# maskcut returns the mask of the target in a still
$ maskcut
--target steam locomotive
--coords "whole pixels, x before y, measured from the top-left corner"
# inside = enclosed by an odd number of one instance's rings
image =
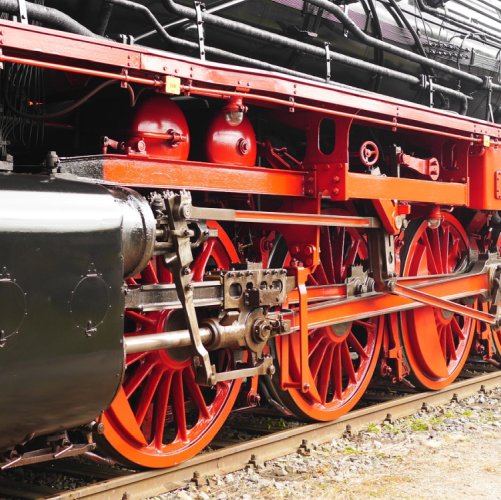
[[[501,98],[501,3],[476,0],[216,0],[206,1],[56,0],[0,0],[0,396],[0,470],[99,451],[134,467],[167,468],[193,456],[210,443],[235,406],[252,408],[262,403],[303,420],[333,421],[354,407],[374,378],[434,391],[454,382],[470,355],[499,367],[501,350],[500,318]]]

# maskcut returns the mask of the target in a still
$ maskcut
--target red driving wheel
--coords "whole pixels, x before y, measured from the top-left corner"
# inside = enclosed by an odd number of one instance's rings
[[[309,330],[308,342],[309,388],[305,393],[300,389],[292,388],[285,391],[280,388],[280,362],[281,342],[290,342],[290,362],[289,370],[293,379],[300,380],[300,354],[299,333],[292,334],[289,339],[276,338],[275,347],[279,364],[277,373],[273,378],[275,392],[286,407],[299,418],[311,420],[326,421],[335,419],[346,413],[358,402],[368,386],[375,369],[382,340],[384,321],[379,317],[368,319],[362,319],[349,323]],[[354,228],[322,228],[320,252],[321,263],[309,280],[309,285],[325,285],[344,282],[349,275],[351,266],[368,264],[368,250],[366,241],[362,233]]]
[[[470,318],[458,315],[442,309],[430,307],[423,307],[400,314],[401,333],[406,356],[411,369],[414,382],[423,388],[436,390],[451,384],[459,374],[467,359],[474,336],[475,322]],[[439,227],[430,227],[427,220],[416,220],[411,222],[405,232],[402,246],[400,250],[400,275],[405,276],[424,276],[438,274],[451,274],[455,272],[469,246],[467,234],[458,220],[449,213],[443,213],[443,219]]]
[[[173,466],[192,457],[208,445],[229,415],[241,386],[241,380],[219,383],[213,388],[199,386],[195,380],[191,359],[192,355],[189,347],[132,354],[126,357],[126,369],[122,386],[110,407],[103,415],[105,444],[120,461],[137,466],[156,468]],[[201,281],[207,267],[226,269],[239,260],[232,242],[219,225],[211,222],[210,227],[218,229],[218,237],[205,241],[192,266],[195,281]],[[125,311],[126,334],[140,335],[185,328],[183,311],[166,310],[150,312]],[[148,285],[171,283],[173,278],[160,257],[151,261],[134,283]],[[220,372],[234,368],[231,351],[221,350],[210,353],[211,359]]]

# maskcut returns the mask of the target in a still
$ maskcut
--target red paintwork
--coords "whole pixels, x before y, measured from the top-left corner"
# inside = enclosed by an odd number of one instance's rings
[[[245,116],[243,121],[240,125],[234,126],[230,125],[225,118],[225,112],[221,111],[212,120],[208,128],[205,144],[207,161],[218,164],[230,164],[244,166],[253,166],[256,162],[257,150],[256,139],[253,127],[249,119]]]
[[[440,164],[436,158],[429,158],[423,159],[414,157],[414,156],[403,153],[398,153],[396,159],[401,168],[406,168],[413,171],[426,178],[430,178],[434,181],[438,179],[440,174]]]
[[[165,95],[155,95],[142,100],[136,107],[136,111],[130,129],[128,143],[133,149],[138,142],[143,140],[146,146],[146,154],[153,156],[175,160],[184,160],[188,158],[190,146],[188,125],[183,113],[179,107]],[[174,140],[169,137],[175,134],[182,136],[180,140]]]

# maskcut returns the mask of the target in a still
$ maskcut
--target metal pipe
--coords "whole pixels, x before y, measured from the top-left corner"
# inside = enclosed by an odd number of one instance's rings
[[[235,54],[231,52],[209,46],[205,46],[206,53],[219,58],[235,61],[245,66],[250,66],[270,71],[277,71],[292,76],[320,82],[325,82],[323,78],[316,77],[308,74],[292,70],[251,58]],[[168,44],[183,47],[191,51],[197,51],[199,47],[196,43],[181,38],[175,37],[169,34],[149,9],[145,6],[129,0],[105,0],[106,2],[126,8],[140,13],[150,20],[155,29],[159,34]],[[386,70],[386,68],[381,69]]]
[[[491,32],[485,28],[482,28],[462,19],[457,17],[453,13],[447,12],[449,13],[442,12],[438,9],[431,7],[427,5],[421,0],[416,0],[419,10],[431,15],[435,16],[441,19],[449,24],[465,29],[473,30],[474,33],[478,33],[480,28],[485,36],[491,38],[494,43],[498,42],[499,36],[495,33]]]
[[[242,3],[248,0],[230,0],[222,4],[208,8],[206,12],[212,13],[220,11]],[[164,25],[163,26],[164,29],[168,29],[184,23],[190,19],[186,18],[182,18]],[[136,42],[142,40],[151,36],[157,32],[156,30],[152,30],[143,34],[134,37]]]
[[[143,335],[139,335],[129,336],[124,338],[125,350],[126,354],[131,354],[141,352],[145,352],[163,349],[171,349],[191,346],[192,342],[189,330],[181,330]],[[209,344],[214,336],[211,328],[201,327],[199,328],[201,339],[204,344]]]
[[[465,7],[470,10],[478,13],[482,15],[487,17],[499,14],[498,10],[493,8],[494,12],[487,12],[484,10],[482,10],[482,7],[476,5],[474,2],[462,0],[455,0],[456,3]],[[486,3],[485,7],[490,7]]]
[[[27,1],[26,5],[28,17],[29,19],[33,19],[47,25],[69,32],[95,38],[101,38],[84,26],[66,14],[56,9],[33,3]],[[0,0],[0,10],[12,14],[17,14],[19,10],[19,4],[18,0]]]
[[[95,29],[96,33],[101,36],[104,36],[108,27],[112,14],[114,6],[107,3],[103,3],[99,14],[97,23]]]
[[[208,13],[203,13],[204,22],[226,29],[238,32],[248,36],[310,54],[323,58],[325,57],[324,49],[302,42],[246,25],[232,20],[228,20]],[[393,78],[415,85],[420,84],[420,79],[414,76],[370,63],[331,51],[331,60]],[[418,55],[406,50],[395,47],[382,41],[375,39],[364,33],[348,18],[363,37],[383,45],[377,46],[390,52],[397,49],[401,51],[400,55],[406,58],[416,57],[425,65],[434,66],[444,71],[472,79],[478,84],[484,83],[482,79],[433,60]],[[171,0],[162,0],[164,7],[171,12],[192,19],[196,19],[196,10],[182,6]],[[339,11],[344,16],[343,11],[332,4],[327,1],[314,0],[310,2],[335,14]],[[467,98],[465,94],[446,87],[435,87],[437,90],[460,99],[464,104]],[[121,2],[134,3],[127,0],[107,0],[115,3]],[[334,6],[338,10],[332,10]],[[209,52],[207,46],[205,51]]]
[[[480,86],[484,83],[483,79],[474,75],[439,62],[395,45],[377,39],[368,35],[358,27],[348,15],[341,8],[327,0],[308,0],[313,4],[328,11],[336,16],[347,30],[351,33],[360,41],[370,46],[383,49],[401,57],[441,71],[476,84]],[[163,0],[164,2],[173,0]],[[500,85],[497,90],[501,90]]]

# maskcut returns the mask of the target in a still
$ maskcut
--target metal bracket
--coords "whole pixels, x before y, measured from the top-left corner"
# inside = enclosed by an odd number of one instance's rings
[[[325,49],[326,63],[326,82],[330,84],[331,78],[331,59],[330,46],[329,42],[325,42],[324,45]]]
[[[492,94],[493,90],[492,85],[492,76],[484,76],[483,88],[487,90],[486,109],[486,120],[489,121],[494,122],[494,114],[492,104]]]
[[[429,107],[433,108],[434,106],[434,93],[435,91],[433,78],[431,75],[423,74],[421,76],[421,87],[424,89],[428,90],[429,94]]]
[[[382,230],[377,230],[368,232],[368,238],[370,257],[372,264],[372,276],[375,282],[375,289],[378,291],[385,291],[387,287],[387,280],[396,277],[395,270],[394,236]]]
[[[351,275],[346,280],[346,292],[347,296],[357,296],[374,291],[374,280],[368,276],[368,273],[363,270],[363,266],[351,266]]]
[[[287,294],[287,273],[285,269],[250,269],[246,270],[240,270],[230,271],[225,274],[223,278],[224,288],[224,309],[242,309],[282,305],[286,298]]]
[[[28,24],[28,18],[26,0],[18,0],[20,22],[23,24]]]
[[[205,47],[205,37],[204,26],[203,13],[205,12],[206,8],[204,3],[200,1],[195,1],[194,3],[196,14],[196,21],[198,36],[199,52],[201,60],[205,60],[206,56]]]
[[[273,364],[273,359],[269,356],[265,356],[258,361],[255,365],[237,369],[227,372],[216,373],[214,376],[214,383],[250,377],[262,375],[267,375],[272,376],[275,372],[275,368]]]
[[[0,470],[6,470],[21,466],[36,464],[49,461],[74,457],[81,455],[96,449],[96,443],[89,443],[87,444],[70,444],[59,449],[55,450],[49,447],[42,449],[27,452],[2,461],[0,456]]]

